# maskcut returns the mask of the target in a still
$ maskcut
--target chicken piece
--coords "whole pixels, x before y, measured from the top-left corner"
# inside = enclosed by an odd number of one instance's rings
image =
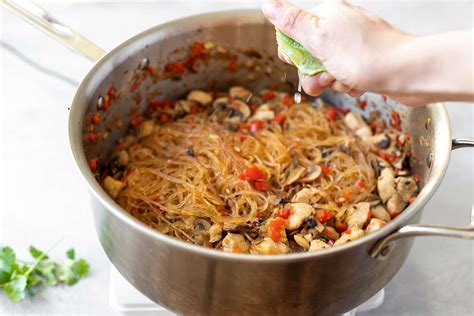
[[[304,221],[311,216],[315,214],[315,209],[310,205],[306,203],[291,203],[290,206],[291,214],[288,219],[287,229],[292,230],[296,229],[301,226]]]
[[[362,139],[368,138],[368,137],[372,136],[372,131],[368,125],[361,116],[360,114],[353,112],[348,112],[344,118],[344,121],[346,125],[347,126],[358,136]]]
[[[245,239],[243,235],[232,233],[228,233],[224,239],[222,241],[222,246],[224,251],[229,252],[243,253],[248,252],[249,248],[249,244],[248,243]]]
[[[411,197],[415,196],[415,194],[417,190],[417,185],[415,181],[412,177],[397,177],[395,181],[396,185],[396,189],[401,196],[404,201],[407,202]]]
[[[275,116],[274,112],[270,110],[261,109],[259,108],[252,117],[252,120],[257,120],[268,121],[273,120],[273,119]]]
[[[210,227],[209,231],[209,238],[210,236],[209,242],[212,243],[219,241],[222,237],[222,228],[220,224],[216,223]]]
[[[318,251],[321,250],[329,248],[331,248],[331,246],[323,241],[318,239],[311,241],[310,246],[308,250],[310,252]]]
[[[380,205],[373,207],[371,210],[374,218],[375,218],[388,222],[391,220],[389,212],[381,205]]]
[[[229,94],[232,98],[239,99],[243,101],[247,101],[252,94],[249,90],[243,87],[239,86],[234,86],[229,89]]]
[[[108,176],[103,180],[104,187],[107,192],[111,197],[115,199],[123,188],[125,187],[125,184],[121,181],[115,179],[110,176]]]
[[[138,137],[141,138],[151,135],[153,133],[155,126],[155,122],[154,124],[153,120],[148,120],[146,121],[145,121],[139,126]]]
[[[295,182],[306,172],[306,168],[299,166],[295,168],[292,168],[288,176],[282,185],[287,186]]]
[[[370,233],[379,229],[385,226],[386,222],[382,220],[376,218],[372,218],[366,228],[365,231],[366,234]]]
[[[303,188],[303,189],[297,192],[293,197],[291,201],[291,202],[296,203],[313,203],[317,202],[320,198],[320,197],[317,193],[320,191],[314,188]]]
[[[381,133],[383,134],[379,134],[371,136],[365,139],[371,145],[372,149],[381,149],[386,150],[384,149],[390,148],[389,147],[391,143],[391,139],[388,135]]]
[[[407,204],[398,192],[397,192],[386,202],[387,209],[392,217],[398,214],[403,211]]]
[[[347,230],[343,233],[342,233],[340,238],[334,243],[334,246],[337,246],[354,240],[364,236],[364,232],[362,229],[355,227],[354,227]]]
[[[279,242],[278,243],[274,241],[271,238],[267,237],[260,241],[255,243],[250,246],[250,252],[253,254],[284,254],[289,252],[289,248],[285,243]]]
[[[194,101],[199,103],[203,105],[208,105],[212,103],[213,99],[212,93],[207,92],[200,90],[192,90],[187,96],[187,100]]]
[[[390,168],[384,168],[381,173],[381,174],[378,179],[377,183],[377,187],[379,195],[383,202],[386,203],[393,195],[397,193],[396,189],[395,188],[395,179],[393,170]]]
[[[366,202],[361,202],[354,205],[349,209],[346,217],[346,221],[348,225],[349,228],[355,227],[360,228],[362,228],[369,218],[370,207],[370,203]]]
[[[198,106],[198,103],[194,101],[188,100],[180,100],[176,102],[174,109],[174,114],[177,115],[182,115],[188,113],[190,113],[192,108]]]

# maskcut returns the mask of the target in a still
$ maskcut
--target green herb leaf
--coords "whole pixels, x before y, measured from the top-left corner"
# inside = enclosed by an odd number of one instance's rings
[[[60,280],[68,285],[72,285],[76,283],[83,277],[87,275],[89,270],[89,265],[84,259],[80,259],[76,261],[70,260],[62,265],[60,270],[59,277]]]
[[[0,285],[9,281],[12,273],[13,273],[14,266],[16,259],[16,257],[14,251],[9,247],[1,247],[0,245]]]
[[[76,259],[75,258],[75,250],[72,248],[70,249],[66,252],[67,257],[72,260]]]
[[[40,263],[37,266],[34,270],[34,272],[35,272],[45,279],[46,283],[51,286],[53,286],[57,285],[58,281],[56,270],[56,263],[53,262],[48,260],[45,260]]]
[[[43,252],[33,246],[30,246],[29,249],[30,254],[36,259],[43,255],[45,256],[42,258],[48,259],[48,256]]]
[[[17,303],[21,301],[25,298],[25,291],[27,284],[27,277],[24,275],[16,275],[12,280],[2,286],[4,291],[12,302]]]

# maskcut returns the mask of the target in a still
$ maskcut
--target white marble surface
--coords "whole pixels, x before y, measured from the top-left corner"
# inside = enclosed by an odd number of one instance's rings
[[[108,303],[108,283],[110,265],[97,239],[93,226],[87,190],[74,166],[68,146],[67,127],[68,108],[75,91],[75,86],[46,75],[26,64],[5,49],[5,45],[13,46],[34,62],[67,76],[78,83],[91,66],[89,62],[64,48],[4,9],[0,9],[1,24],[0,145],[0,243],[10,245],[19,250],[20,256],[27,256],[26,250],[30,243],[45,248],[61,238],[65,238],[51,256],[61,256],[68,247],[75,246],[77,254],[87,259],[91,265],[91,275],[72,288],[50,288],[16,306],[0,295],[0,314],[22,315],[27,314],[79,314],[116,315]],[[473,242],[441,238],[425,238],[417,240],[407,261],[398,274],[387,286],[385,303],[377,310],[363,315],[472,315],[474,311],[473,302]],[[175,18],[200,12],[240,7],[259,7],[259,2],[204,1],[176,1],[151,3],[45,3],[44,7],[87,37],[105,49],[110,49],[130,36],[152,26]],[[407,31],[419,34],[473,27],[473,3],[469,1],[407,1],[403,2],[385,1],[359,2]],[[468,149],[454,152],[445,180],[426,208],[423,218],[424,223],[468,225],[473,199],[473,152]],[[473,135],[474,108],[471,104],[451,104],[447,106],[453,125],[453,137]],[[300,4],[308,9],[314,3],[308,1]]]

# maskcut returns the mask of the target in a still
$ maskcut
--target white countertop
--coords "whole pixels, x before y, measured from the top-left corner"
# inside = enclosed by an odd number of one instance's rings
[[[89,62],[68,50],[4,9],[0,9],[1,24],[0,131],[0,244],[10,245],[24,258],[30,243],[44,249],[59,239],[64,239],[52,253],[52,257],[62,257],[66,249],[75,246],[77,254],[90,262],[91,275],[73,287],[47,288],[35,297],[15,305],[0,294],[0,314],[81,314],[116,315],[107,302],[110,264],[98,241],[93,225],[87,189],[74,165],[68,146],[67,131],[68,108],[75,91],[74,83],[67,83],[37,70],[10,52],[12,47],[20,51],[28,59],[50,70],[63,74],[78,84],[91,66]],[[378,310],[361,315],[472,315],[474,308],[473,242],[442,238],[418,238],[408,259],[401,270],[387,286],[385,302]],[[106,50],[110,49],[130,36],[157,24],[182,16],[201,12],[240,7],[259,7],[259,2],[201,1],[176,1],[153,3],[50,3],[43,6],[60,19]],[[358,2],[405,30],[418,34],[473,27],[473,3],[469,1],[415,1],[407,2],[383,1],[379,2]],[[467,225],[470,221],[474,187],[473,172],[474,162],[472,150],[465,149],[454,152],[444,181],[425,209],[422,223],[454,225]],[[449,103],[447,107],[451,118],[454,137],[474,136],[474,105]],[[312,3],[307,1],[300,5],[309,8]]]

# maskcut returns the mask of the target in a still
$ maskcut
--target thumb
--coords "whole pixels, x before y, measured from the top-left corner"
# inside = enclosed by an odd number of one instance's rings
[[[308,43],[308,39],[313,35],[317,25],[317,17],[314,15],[282,0],[266,0],[263,4],[262,10],[267,19],[279,29],[288,36],[294,39],[304,45]]]

